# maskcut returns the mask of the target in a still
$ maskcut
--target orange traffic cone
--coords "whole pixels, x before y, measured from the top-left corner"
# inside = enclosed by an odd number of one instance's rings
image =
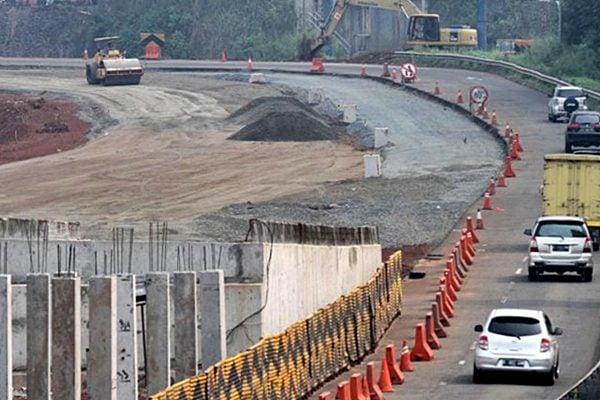
[[[495,181],[494,177],[491,177],[490,180],[490,184],[488,190],[488,192],[490,195],[491,196],[495,195],[496,191],[496,188]]]
[[[492,210],[491,200],[490,196],[488,192],[486,192],[484,196],[484,201],[482,209],[487,210]]]
[[[432,314],[433,318],[434,330],[435,332],[438,337],[443,338],[447,337],[447,334],[441,322],[440,317],[439,311],[437,303],[433,303],[431,304],[432,308]]]
[[[492,112],[491,123],[493,126],[497,126],[498,125],[497,116],[495,112]]]
[[[321,73],[325,72],[325,68],[323,63],[323,59],[320,57],[313,57],[312,62],[310,70],[311,73]]]
[[[351,400],[367,400],[363,393],[362,382],[362,376],[360,373],[356,373],[352,375],[351,374],[350,388]]]
[[[247,70],[250,72],[252,72],[253,68],[253,62],[250,56],[247,63]]]
[[[506,138],[510,137],[513,131],[509,123],[507,121],[504,133],[505,138]]]
[[[341,381],[337,386],[336,396],[335,399],[338,400],[352,400],[351,398],[350,383],[349,381]]]
[[[476,229],[481,230],[485,229],[484,228],[484,223],[480,209],[477,209],[476,222]]]
[[[381,76],[384,77],[390,77],[391,75],[389,71],[389,65],[388,63],[384,63],[383,66],[383,71]]]
[[[441,95],[441,90],[440,90],[438,82],[437,81],[435,82],[434,95]]]
[[[463,104],[464,102],[464,100],[463,95],[461,90],[458,90],[457,103],[458,104]]]
[[[411,352],[411,361],[429,361],[433,360],[434,356],[433,352],[426,340],[425,328],[423,324],[416,324],[415,344]]]
[[[443,326],[447,327],[451,326],[449,317],[446,314],[444,310],[442,297],[441,292],[437,292],[436,295],[436,302],[439,314],[440,321]]]
[[[401,353],[400,366],[400,370],[403,372],[413,372],[414,370],[413,366],[412,366],[409,346],[408,344],[408,340],[403,340],[402,343]]]
[[[367,69],[366,65],[363,64],[361,67],[361,74],[360,72],[361,77],[366,77],[367,75]]]
[[[510,155],[511,159],[516,160],[521,160],[520,153],[519,155],[517,141],[515,140],[513,140],[511,146],[511,151]]]
[[[426,321],[425,326],[427,343],[429,344],[430,348],[436,350],[441,348],[441,343],[434,330],[433,319],[432,313],[430,312],[426,314]]]
[[[506,160],[506,164],[504,174],[505,177],[509,178],[516,177],[516,175],[512,167],[511,161],[511,157],[507,155]]]
[[[473,221],[471,216],[468,216],[466,220],[466,222],[467,232],[471,233],[474,243],[479,243],[480,241],[475,232],[473,225]]]
[[[504,172],[502,171],[500,171],[498,182],[498,187],[507,187]]]
[[[483,107],[483,112],[482,110],[483,119],[489,119],[489,114],[487,110],[487,108],[484,104]]]
[[[331,400],[331,396],[330,392],[324,392],[319,395],[318,400]]]
[[[397,80],[397,72],[396,68],[392,68],[391,77],[393,81]]]
[[[220,61],[223,62],[227,62],[227,55],[225,51],[222,51],[220,57]]]
[[[383,360],[382,358],[381,371],[379,381],[379,387],[381,388],[382,392],[393,392],[394,390],[392,386],[391,378],[389,372],[388,364],[386,359],[385,356]]]
[[[483,115],[483,103],[479,103],[477,106],[476,110],[476,114],[479,115]]]
[[[393,384],[399,385],[404,383],[405,379],[404,375],[396,361],[396,355],[395,346],[392,344],[386,346],[385,353],[385,357],[387,364],[391,380]]]
[[[517,149],[519,152],[523,152],[524,150],[521,144],[520,139],[519,133],[515,133],[514,138],[517,144]]]
[[[87,49],[84,49],[83,54],[83,58],[84,60],[88,60],[89,58],[88,52]]]

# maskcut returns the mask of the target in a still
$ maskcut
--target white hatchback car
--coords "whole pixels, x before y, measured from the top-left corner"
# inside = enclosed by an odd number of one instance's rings
[[[555,122],[560,118],[564,118],[568,119],[573,111],[584,111],[588,110],[586,103],[587,96],[582,89],[583,88],[572,86],[556,86],[552,94],[549,95],[550,99],[548,103],[548,119],[553,122]]]
[[[586,283],[593,279],[593,262],[592,253],[594,246],[590,233],[583,219],[578,217],[564,216],[545,216],[538,219],[533,229],[525,229],[524,233],[530,236],[529,251],[527,261],[529,281],[535,281],[544,272],[555,272],[561,274],[568,272],[577,272]]]
[[[475,325],[475,331],[481,333],[476,347],[473,370],[473,379],[474,383],[480,383],[492,372],[502,372],[535,373],[540,374],[547,385],[553,385],[559,374],[559,350],[558,343],[553,337],[563,334],[561,329],[552,327],[550,320],[542,311],[522,309],[494,309],[490,314],[485,325]]]

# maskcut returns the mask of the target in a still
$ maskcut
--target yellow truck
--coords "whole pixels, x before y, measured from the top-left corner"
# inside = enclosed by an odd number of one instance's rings
[[[543,216],[579,216],[585,220],[593,240],[594,250],[598,250],[600,242],[600,155],[564,154],[551,154],[545,156],[543,191]]]

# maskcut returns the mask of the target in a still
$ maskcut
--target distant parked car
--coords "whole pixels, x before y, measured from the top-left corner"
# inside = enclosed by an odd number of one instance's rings
[[[573,147],[581,147],[600,146],[600,113],[593,111],[574,111],[571,115],[565,134],[565,152],[570,154],[573,150]]]
[[[549,95],[550,99],[548,105],[548,119],[553,122],[555,122],[560,118],[564,118],[568,119],[571,113],[579,110],[583,111],[588,110],[586,103],[587,96],[580,87],[570,86],[556,86],[553,93]]]
[[[592,257],[593,245],[592,239],[584,220],[578,217],[564,216],[545,216],[538,219],[533,229],[525,229],[524,234],[530,236],[529,251],[527,259],[529,281],[535,281],[544,272],[555,272],[561,274],[568,272],[578,272],[585,283],[591,281],[593,276],[593,261]]]
[[[542,311],[521,309],[496,309],[491,311],[485,324],[475,326],[475,331],[480,333],[479,339],[475,351],[473,370],[473,379],[474,383],[480,383],[493,372],[534,373],[540,374],[546,384],[553,385],[559,374],[559,346],[554,337],[562,334],[562,328],[553,328],[550,319]]]

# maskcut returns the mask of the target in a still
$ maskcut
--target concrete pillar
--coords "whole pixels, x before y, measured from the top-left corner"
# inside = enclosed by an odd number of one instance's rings
[[[169,273],[151,273],[146,275],[147,338],[147,359],[148,365],[146,366],[147,374],[146,380],[147,384],[148,395],[153,395],[170,385],[170,312]]]
[[[11,275],[0,275],[0,400],[10,400],[13,398],[12,375],[12,312],[11,308],[12,300]]]
[[[200,273],[200,303],[202,320],[201,329],[202,368],[205,370],[216,363],[226,358],[226,336],[225,313],[225,294],[224,275],[222,270],[214,270]]]
[[[81,400],[81,284],[79,277],[60,277],[52,279],[52,347],[51,351],[52,359],[52,369],[51,386],[53,399],[76,400]]]
[[[116,363],[116,355],[117,335],[116,327],[117,323],[116,316],[116,277],[97,276],[90,278],[89,284],[89,352],[87,358],[87,388],[91,400],[117,400]]]
[[[51,279],[49,274],[27,274],[26,308],[27,328],[27,394],[31,399],[49,400],[51,396],[50,380],[51,366],[51,284]]]
[[[184,379],[197,374],[197,367],[198,363],[197,356],[197,305],[196,272],[175,272],[174,277],[173,300],[175,305],[174,310],[174,363],[175,381],[178,382]]]
[[[356,121],[358,112],[357,109],[357,105],[355,104],[344,104],[340,106],[343,113],[343,122],[348,123],[352,123]]]
[[[365,173],[365,178],[378,177],[382,175],[381,159],[379,154],[365,154],[363,157],[364,161]]]
[[[118,276],[117,285],[117,391],[119,400],[138,400],[137,379],[138,366],[137,361],[137,330],[136,299],[135,295],[136,283],[135,275],[129,274]]]
[[[374,133],[374,148],[378,149],[379,148],[386,146],[388,143],[388,135],[389,129],[387,128],[375,128]]]

